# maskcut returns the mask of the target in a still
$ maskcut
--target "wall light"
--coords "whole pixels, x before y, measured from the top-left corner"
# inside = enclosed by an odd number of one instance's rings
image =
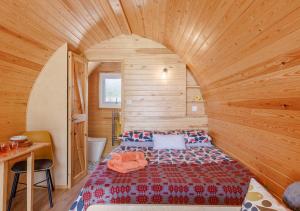
[[[163,68],[163,71],[161,77],[162,79],[166,79],[167,77],[168,69],[167,68]]]

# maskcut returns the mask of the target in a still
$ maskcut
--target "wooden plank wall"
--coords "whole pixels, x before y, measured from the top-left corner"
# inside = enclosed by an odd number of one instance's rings
[[[187,94],[186,98],[187,106],[186,115],[189,117],[201,117],[206,115],[205,106],[205,102],[202,95],[200,87],[189,69],[187,69],[187,79],[186,85],[187,83],[186,90],[186,94]],[[192,107],[195,106],[197,107],[197,111],[192,111]],[[195,97],[199,97],[199,100],[195,99]]]
[[[52,54],[61,46],[67,42],[77,49],[82,50],[111,37],[116,36],[122,33],[129,34],[130,30],[124,16],[118,9],[120,5],[107,1],[74,1],[70,2],[64,1],[49,1],[31,0],[29,4],[27,1],[0,1],[0,108],[0,141],[6,141],[10,136],[18,134],[25,130],[26,118],[26,108],[29,95],[34,82],[42,68]],[[96,24],[99,20],[102,24]],[[113,12],[118,12],[118,16]],[[114,7],[112,10],[111,3]]]
[[[192,56],[196,58],[202,58],[190,65],[200,83],[204,97],[207,103],[206,108],[209,118],[209,131],[213,137],[217,146],[221,148],[245,164],[271,192],[281,197],[285,187],[294,181],[300,180],[300,128],[299,121],[300,109],[299,105],[300,99],[300,79],[299,75],[300,65],[300,43],[298,38],[300,34],[299,14],[299,1],[286,1],[266,2],[253,2],[234,24],[221,34],[217,34],[217,30],[221,30],[221,27],[215,30],[215,34],[207,39],[216,39],[216,43],[209,45],[205,51],[200,50]]]
[[[21,67],[0,58],[0,94],[1,98],[0,103],[0,126],[1,130],[0,137],[0,141],[8,141],[8,138],[12,136],[20,133],[25,131],[26,114],[26,110],[27,102],[32,85],[33,82],[38,75],[38,71],[32,71],[25,67]],[[22,78],[24,80],[19,80]]]
[[[185,117],[186,113],[186,69],[185,65],[175,58],[167,62],[165,62],[167,58],[133,58],[128,59],[124,62],[123,77],[123,94],[124,98],[123,103],[123,127],[125,130],[140,129],[159,130],[174,129],[182,127],[180,119]],[[164,68],[168,69],[167,73],[162,72]],[[172,118],[176,118],[173,122]]]
[[[91,74],[89,76],[89,93],[88,99],[89,97],[88,120],[89,118],[88,127],[88,137],[103,137],[107,139],[106,145],[103,154],[103,156],[107,155],[112,149],[112,109],[108,108],[99,108],[99,99],[100,95],[99,90],[99,72],[121,72],[121,62],[103,62],[98,65],[95,69],[91,70]]]
[[[293,8],[297,1],[290,1],[291,5],[287,5],[288,2],[278,1],[284,5],[269,5],[267,13],[263,8],[267,5],[253,4],[239,20],[239,24],[227,31],[212,48],[208,50],[205,56],[194,68],[198,68],[197,77],[203,83],[202,90],[207,103],[206,107],[209,118],[209,130],[219,147],[247,165],[250,169],[269,190],[280,198],[285,188],[294,181],[300,181],[300,104],[300,59],[300,24],[299,20],[300,16],[299,9]],[[258,13],[262,16],[253,19],[260,25],[255,25],[252,21],[244,22]],[[210,59],[215,60],[210,63]]]
[[[214,138],[218,146],[247,165],[267,187],[267,188],[280,197],[288,184],[300,179],[300,114],[299,109],[300,79],[299,75],[300,65],[299,59],[300,53],[299,49],[293,52],[282,52],[280,56],[268,59],[269,55],[262,53],[276,47],[271,45],[269,49],[264,49],[254,54],[252,58],[257,58],[249,63],[248,59],[238,61],[234,66],[242,64],[237,72],[230,76],[219,78],[219,76],[215,76],[210,88],[207,87],[204,91],[204,95],[207,102],[206,110],[209,116],[209,131]],[[286,43],[281,41],[278,50]],[[228,71],[235,72],[233,65]]]
[[[177,55],[173,53],[163,46],[153,41],[135,35],[133,36],[120,36],[104,42],[88,49],[85,53],[86,57],[91,61],[104,60],[117,60],[123,62],[122,71],[122,126],[124,130],[141,129],[158,130],[197,128],[202,128],[207,130],[207,118],[202,107],[199,109],[203,112],[201,116],[186,116],[186,68]],[[168,69],[168,73],[163,73],[164,68]]]

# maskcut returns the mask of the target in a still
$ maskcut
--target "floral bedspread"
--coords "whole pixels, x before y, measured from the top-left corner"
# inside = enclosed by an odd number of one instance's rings
[[[108,169],[106,163],[109,157],[103,162],[98,165],[81,191],[77,199],[69,210],[75,211],[84,210],[90,205],[102,203],[120,203],[143,204],[203,204],[207,205],[211,204],[216,205],[240,205],[242,202],[246,193],[250,179],[252,176],[250,172],[239,163],[232,159],[217,148],[213,147],[192,148],[185,150],[154,150],[151,148],[129,147],[118,147],[113,152],[130,151],[144,151],[146,157],[149,161],[149,165],[144,169],[124,174],[119,173]]]

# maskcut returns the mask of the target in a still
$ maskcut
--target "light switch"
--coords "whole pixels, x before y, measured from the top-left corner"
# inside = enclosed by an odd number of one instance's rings
[[[198,106],[194,105],[192,107],[192,112],[196,112],[197,111],[197,107]]]
[[[132,100],[127,100],[127,105],[131,105],[132,104]]]

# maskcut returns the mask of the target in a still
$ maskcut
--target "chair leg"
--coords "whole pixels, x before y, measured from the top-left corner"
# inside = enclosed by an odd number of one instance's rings
[[[15,199],[16,195],[17,189],[19,181],[20,175],[20,173],[15,173],[16,179],[16,183],[15,190],[13,196]]]
[[[52,190],[53,192],[55,190],[52,178],[51,171],[50,170],[46,170],[49,171],[49,176],[51,184]]]
[[[52,197],[52,191],[50,177],[50,171],[48,170],[46,170],[46,178],[47,182],[48,196],[50,208],[54,207],[53,206]]]
[[[16,194],[18,183],[20,174],[19,173],[15,173],[13,182],[11,191],[8,205],[7,210],[8,211],[12,210],[11,209],[12,203],[12,201]]]

